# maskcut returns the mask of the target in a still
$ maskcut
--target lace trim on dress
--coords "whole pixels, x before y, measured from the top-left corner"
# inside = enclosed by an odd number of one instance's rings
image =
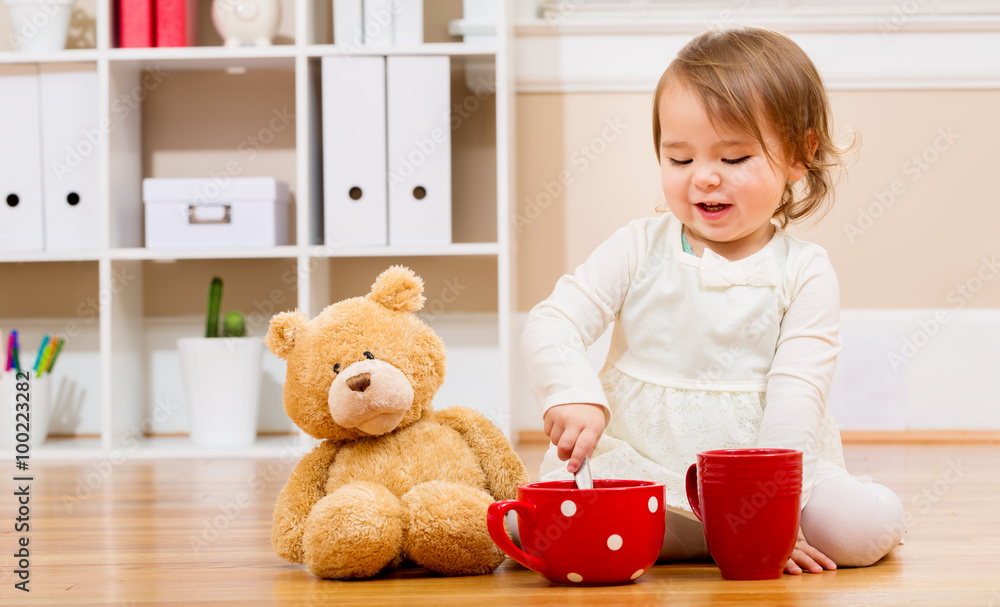
[[[685,472],[701,450],[755,447],[765,405],[765,394],[761,392],[705,391],[677,389],[644,382],[631,377],[609,364],[601,373],[602,384],[612,411],[612,418],[590,459],[593,478],[619,478],[653,480],[665,484],[667,505],[674,511],[690,512],[685,490]],[[826,415],[818,435],[819,460],[813,485],[830,476],[847,475],[839,432],[832,418]],[[542,480],[570,479],[563,462],[558,459],[556,450],[553,446],[545,455],[540,472]]]

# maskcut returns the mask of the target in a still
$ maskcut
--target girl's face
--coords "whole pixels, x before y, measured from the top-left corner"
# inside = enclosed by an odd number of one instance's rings
[[[674,82],[662,92],[658,105],[661,128],[660,147],[661,180],[666,202],[671,211],[686,227],[685,232],[692,247],[699,255],[704,245],[725,257],[735,260],[754,253],[770,240],[774,230],[770,220],[779,205],[786,181],[799,179],[806,173],[801,164],[791,162],[775,153],[775,165],[769,162],[758,142],[749,136],[729,130],[720,124],[713,125],[700,99],[686,86]],[[771,128],[763,129],[769,149],[777,152],[782,149]]]

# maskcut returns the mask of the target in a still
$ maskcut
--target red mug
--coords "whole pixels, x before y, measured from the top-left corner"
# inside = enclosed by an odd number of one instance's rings
[[[487,519],[488,530],[495,544],[516,561],[558,584],[575,585],[604,585],[628,583],[638,578],[656,562],[663,541],[665,521],[664,502],[664,484],[635,480],[595,479],[593,489],[577,489],[573,480],[526,483],[518,486],[516,500],[499,501],[489,505]],[[522,549],[517,548],[507,534],[504,525],[504,516],[511,509],[517,513]]]
[[[702,452],[697,455],[697,462],[689,467],[686,478],[686,491],[691,508],[703,525],[708,548],[724,579],[745,580],[780,578],[797,540],[799,525],[802,472],[802,451],[787,449],[729,449]]]

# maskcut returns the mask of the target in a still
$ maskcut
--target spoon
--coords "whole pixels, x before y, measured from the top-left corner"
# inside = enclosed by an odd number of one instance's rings
[[[575,483],[578,489],[593,489],[593,482],[591,472],[589,465],[589,456],[586,456],[574,475]]]

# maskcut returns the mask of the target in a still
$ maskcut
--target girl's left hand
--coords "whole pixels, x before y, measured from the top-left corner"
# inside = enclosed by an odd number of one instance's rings
[[[828,557],[807,543],[800,527],[797,541],[783,572],[788,574],[797,575],[802,573],[803,569],[807,570],[811,573],[821,573],[825,570],[836,570],[836,564]]]

